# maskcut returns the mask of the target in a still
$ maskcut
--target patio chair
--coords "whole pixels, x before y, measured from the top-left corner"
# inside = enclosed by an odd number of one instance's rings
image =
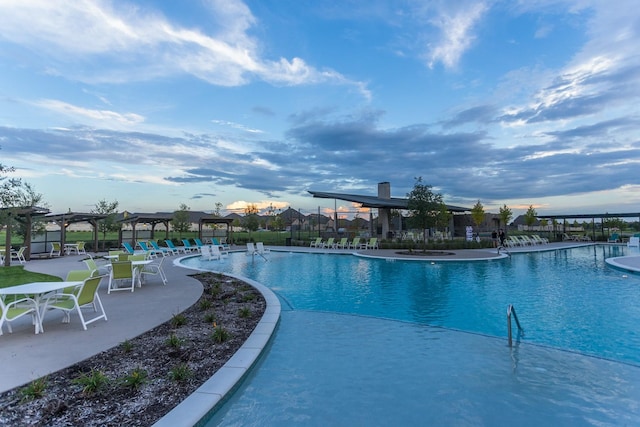
[[[607,242],[610,243],[616,243],[620,242],[620,238],[618,234],[619,233],[614,233],[608,238]]]
[[[11,260],[15,260],[19,261],[19,263],[23,264],[27,262],[24,256],[24,253],[27,248],[23,246],[24,247],[20,247],[17,251],[12,249],[10,253]]]
[[[178,246],[174,245],[173,241],[168,239],[164,241],[166,242],[165,243],[169,249],[170,249],[175,253],[177,254],[181,252],[184,253],[186,253],[186,249],[182,246]]]
[[[162,268],[162,264],[165,258],[163,257],[152,263],[143,266],[140,272],[141,278],[142,278],[148,275],[156,275],[160,277],[165,286],[168,282],[167,278]]]
[[[108,287],[108,295],[111,291],[126,290],[131,290],[133,293],[135,286],[135,276],[131,260],[125,261],[114,261],[111,265],[111,270]],[[131,285],[126,287],[118,287],[118,283],[120,281],[126,282],[130,281]]]
[[[10,322],[30,313],[33,317],[32,322],[35,326],[35,330],[36,334],[41,323],[39,311],[38,311],[36,302],[31,298],[26,297],[15,300],[9,302],[0,297],[0,335],[3,335],[2,328],[3,324],[6,322],[9,333],[13,333]]]
[[[45,300],[45,305],[43,311],[43,316],[50,309],[58,309],[64,311],[63,323],[70,323],[70,315],[73,310],[77,311],[84,330],[87,330],[87,325],[100,319],[107,321],[107,317],[98,294],[98,289],[101,281],[104,276],[90,277],[84,280],[83,284],[75,288],[72,292],[53,295]],[[81,309],[89,305],[93,306],[95,313],[100,309],[101,314],[89,320],[86,321]]]
[[[62,248],[60,242],[51,242],[51,246],[50,257],[58,256],[62,256],[61,255]]]
[[[97,271],[99,275],[104,275],[108,274],[109,270],[107,266],[105,265],[101,265],[99,266],[92,257],[83,260],[89,271]]]
[[[86,247],[85,249],[86,244],[84,241],[81,241],[77,242],[77,253],[80,254],[85,254],[86,256]]]

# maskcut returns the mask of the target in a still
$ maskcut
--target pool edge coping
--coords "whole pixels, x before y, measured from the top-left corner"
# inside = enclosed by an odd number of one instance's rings
[[[262,284],[246,277],[225,273],[220,273],[246,282],[258,290],[265,297],[266,305],[264,314],[248,338],[234,354],[217,372],[174,408],[153,424],[154,427],[196,426],[233,390],[242,380],[259,358],[269,343],[280,319],[281,307],[280,301],[272,291]],[[174,265],[184,268],[200,271],[206,271],[183,266],[180,261],[188,256],[174,260]]]

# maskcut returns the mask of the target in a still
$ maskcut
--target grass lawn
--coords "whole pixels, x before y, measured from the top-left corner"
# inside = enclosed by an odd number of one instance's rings
[[[62,279],[58,277],[45,274],[32,272],[24,270],[23,266],[10,266],[8,267],[0,267],[0,288],[8,287],[27,283],[45,281],[62,281]]]

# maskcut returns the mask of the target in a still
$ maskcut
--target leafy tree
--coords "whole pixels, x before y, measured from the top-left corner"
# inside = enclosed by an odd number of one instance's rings
[[[172,228],[179,233],[179,237],[181,238],[183,233],[188,232],[191,226],[189,213],[190,209],[187,205],[183,203],[179,206],[179,210],[175,211],[172,218],[171,223]]]
[[[532,205],[530,205],[527,211],[524,216],[524,220],[526,225],[530,228],[535,222],[537,218],[537,213],[535,209],[534,209]]]
[[[98,227],[98,231],[102,233],[103,238],[102,239],[103,249],[105,249],[106,241],[106,236],[108,232],[115,232],[120,230],[121,224],[116,222],[116,219],[118,211],[119,202],[116,200],[109,202],[103,199],[96,203],[91,213],[104,215],[108,215],[97,222]]]
[[[17,221],[17,211],[21,208],[25,208],[37,205],[44,208],[43,198],[42,194],[36,192],[32,186],[18,178],[10,178],[6,175],[15,171],[14,167],[10,167],[0,164],[0,208],[4,209],[0,214],[0,224],[7,225],[7,230],[5,236],[5,247],[10,249],[11,243],[11,231],[14,225],[17,223],[16,233],[25,240],[32,230],[27,230],[26,224]],[[5,255],[5,266],[10,266],[10,257]],[[43,227],[42,223],[36,221],[33,225]]]
[[[478,200],[471,210],[471,216],[473,221],[477,229],[481,225],[484,220],[485,214],[484,208],[480,200]]]
[[[259,210],[255,204],[249,204],[244,208],[245,216],[243,222],[243,227],[251,232],[256,231],[259,227],[259,221],[258,214]]]
[[[279,231],[284,229],[285,225],[284,218],[283,220],[282,215],[278,214],[273,219],[271,223],[271,228],[274,230]]]
[[[441,194],[432,192],[432,186],[423,184],[422,177],[416,178],[413,190],[407,194],[408,198],[407,208],[409,212],[409,222],[413,228],[418,228],[422,230],[424,235],[423,244],[423,251],[426,251],[426,245],[429,229],[436,226],[441,215],[444,205]]]
[[[501,221],[504,225],[505,229],[507,227],[509,222],[513,216],[513,214],[510,208],[505,204],[499,210],[499,216]]]

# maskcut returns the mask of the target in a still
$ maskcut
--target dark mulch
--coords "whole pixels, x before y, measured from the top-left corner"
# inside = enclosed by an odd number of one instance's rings
[[[118,346],[29,384],[0,394],[0,426],[150,426],[192,393],[221,367],[247,339],[259,321],[266,307],[265,299],[254,288],[239,280],[212,273],[204,273],[195,276],[203,283],[204,291],[199,301],[184,312],[174,315],[172,320]],[[106,382],[99,386],[101,375],[106,377]]]

